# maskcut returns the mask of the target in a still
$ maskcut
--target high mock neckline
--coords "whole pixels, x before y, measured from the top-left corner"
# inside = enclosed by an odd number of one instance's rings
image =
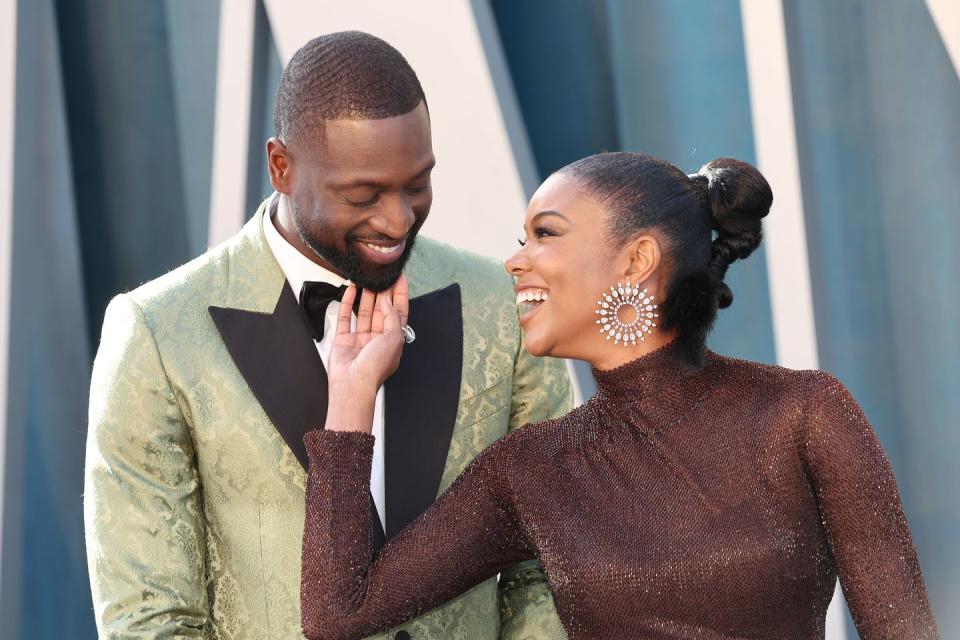
[[[676,339],[657,349],[613,369],[605,370],[591,369],[600,394],[610,399],[635,400],[651,395],[671,386],[680,380],[699,370],[700,366],[690,363],[678,341]]]

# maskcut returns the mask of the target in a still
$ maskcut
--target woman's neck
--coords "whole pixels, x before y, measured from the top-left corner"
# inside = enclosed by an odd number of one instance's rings
[[[598,396],[614,406],[632,407],[643,398],[658,396],[663,390],[672,388],[702,369],[704,364],[702,356],[695,361],[691,358],[688,346],[678,340],[674,340],[670,342],[660,341],[661,346],[645,350],[645,354],[639,355],[634,351],[635,358],[615,368],[603,370],[592,369],[598,392]]]

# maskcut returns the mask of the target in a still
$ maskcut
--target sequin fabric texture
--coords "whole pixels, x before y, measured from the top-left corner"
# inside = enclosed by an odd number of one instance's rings
[[[547,575],[561,619],[570,639],[823,639],[826,612],[838,575],[862,640],[923,639],[939,637],[892,471],[874,432],[856,402],[835,378],[820,371],[795,371],[723,357],[708,351],[701,366],[688,364],[672,344],[617,369],[596,374],[599,394],[564,418],[525,426],[487,449],[425,514],[392,540],[371,564],[367,488],[373,438],[362,433],[314,431],[305,437],[310,457],[301,587],[303,633],[311,639],[358,638],[421,613],[518,561],[538,556]]]

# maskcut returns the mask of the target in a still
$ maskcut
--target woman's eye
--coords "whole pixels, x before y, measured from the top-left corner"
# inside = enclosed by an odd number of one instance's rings
[[[537,238],[541,238],[549,236],[555,236],[556,234],[551,230],[547,228],[543,227],[539,227],[535,229],[535,235]]]
[[[534,236],[538,239],[540,239],[551,236],[556,236],[557,234],[553,231],[545,227],[538,227],[534,229]],[[518,238],[518,242],[522,248],[527,245],[527,238]]]

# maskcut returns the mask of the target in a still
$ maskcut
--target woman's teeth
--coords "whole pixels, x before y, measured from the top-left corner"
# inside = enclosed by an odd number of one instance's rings
[[[367,247],[382,254],[392,254],[398,252],[402,246],[402,242],[396,245],[391,247],[386,247],[367,243],[363,243]]]
[[[524,307],[523,311],[528,311],[540,303],[549,299],[549,291],[538,289],[525,289],[517,293],[516,301],[517,305]]]

